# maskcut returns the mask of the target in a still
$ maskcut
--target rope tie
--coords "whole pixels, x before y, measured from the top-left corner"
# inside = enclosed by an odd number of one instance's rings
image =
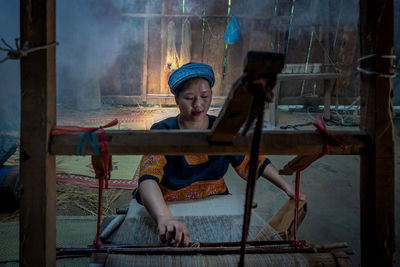
[[[346,150],[346,145],[338,138],[328,132],[325,124],[323,118],[319,118],[313,122],[313,126],[316,127],[316,132],[322,135],[324,141],[324,145],[321,153],[311,162],[307,163],[300,167],[296,170],[295,189],[295,210],[294,233],[294,239],[293,243],[296,248],[301,248],[307,245],[304,242],[297,240],[298,216],[299,214],[299,203],[300,181],[301,171],[302,171],[312,164],[312,163],[328,153],[329,151],[329,146],[339,146],[342,150]]]
[[[376,75],[379,77],[388,78],[392,78],[396,77],[396,73],[395,72],[400,70],[400,66],[392,65],[393,72],[389,73],[384,73],[368,70],[363,68],[359,65],[358,64],[357,69],[358,71],[365,74],[370,75]],[[379,57],[385,59],[396,59],[396,56],[394,55],[385,55],[375,54],[372,54],[365,56],[358,59],[359,62],[364,61],[364,60],[376,57]]]
[[[0,64],[4,62],[9,59],[15,60],[19,60],[23,57],[25,57],[30,53],[37,51],[46,49],[59,45],[59,43],[57,42],[53,42],[49,44],[36,47],[32,48],[28,48],[28,42],[25,42],[24,46],[21,49],[20,43],[20,39],[18,38],[15,39],[15,44],[16,48],[15,49],[8,44],[2,37],[1,39],[2,43],[6,46],[6,48],[2,47],[0,47],[0,51],[6,51],[8,55],[4,58],[0,60]]]
[[[83,155],[87,140],[89,140],[93,151],[95,155],[100,156],[102,163],[102,169],[99,169],[95,163],[96,156],[92,156],[91,161],[97,177],[98,177],[99,183],[98,205],[96,237],[93,244],[93,247],[100,248],[102,244],[100,238],[100,231],[102,211],[102,200],[103,188],[108,189],[108,179],[110,178],[109,159],[109,155],[106,132],[105,132],[104,128],[108,128],[114,126],[118,124],[118,120],[114,118],[114,120],[104,126],[96,127],[88,128],[90,127],[70,126],[54,126],[52,130],[52,135],[59,135],[67,133],[83,132],[77,146],[76,150],[78,155]],[[95,133],[97,130],[99,134],[98,142]]]

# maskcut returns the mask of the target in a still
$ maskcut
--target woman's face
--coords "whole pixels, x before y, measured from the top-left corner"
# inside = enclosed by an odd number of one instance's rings
[[[196,122],[201,121],[207,118],[207,113],[211,103],[212,93],[210,86],[208,81],[202,78],[194,78],[189,80],[184,89],[181,91],[176,99],[176,102],[180,110],[181,115],[183,120]]]

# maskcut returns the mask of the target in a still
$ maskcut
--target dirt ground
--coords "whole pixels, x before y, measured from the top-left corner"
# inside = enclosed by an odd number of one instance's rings
[[[299,238],[304,239],[311,243],[328,243],[346,241],[354,252],[352,259],[355,266],[360,265],[360,210],[359,206],[360,160],[359,156],[326,156],[314,163],[302,173],[301,190],[308,195],[308,213],[299,231]],[[70,184],[57,183],[57,215],[96,215],[97,207],[97,189],[84,187]],[[266,180],[258,180],[256,189],[255,200],[258,204],[256,212],[267,221],[283,204],[288,197]],[[115,214],[116,207],[127,207],[132,198],[130,190],[111,189],[104,192],[104,205],[103,214],[107,216]],[[299,114],[282,111],[279,116],[279,126],[286,125],[304,124],[313,120],[318,114],[299,112]],[[400,163],[400,117],[394,118],[396,152],[395,156],[396,176],[396,204],[400,203],[400,179],[398,174]],[[229,189],[232,194],[245,194],[245,184],[230,167],[226,177]],[[294,156],[270,156],[271,161],[278,169],[283,167]],[[18,212],[7,214],[0,214],[0,221],[18,220]],[[400,233],[400,211],[397,204],[396,209],[396,233]],[[300,130],[312,129],[312,126],[300,126]],[[396,247],[400,249],[400,238],[396,238]],[[356,130],[358,127],[346,127],[345,130]],[[294,182],[294,176],[287,177],[290,182]],[[327,130],[340,128],[333,125]],[[400,258],[398,251],[395,258]]]

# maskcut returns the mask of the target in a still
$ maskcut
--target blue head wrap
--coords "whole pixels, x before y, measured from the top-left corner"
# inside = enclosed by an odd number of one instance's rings
[[[203,63],[189,63],[182,66],[173,72],[170,76],[168,81],[168,85],[169,85],[172,93],[174,94],[178,93],[177,90],[183,83],[192,78],[203,78],[209,82],[211,88],[214,84],[215,80],[214,73],[211,66]]]

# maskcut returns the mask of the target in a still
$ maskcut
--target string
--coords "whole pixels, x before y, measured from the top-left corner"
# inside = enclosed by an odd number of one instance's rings
[[[0,59],[0,64],[8,60],[9,59],[17,60],[27,56],[30,53],[37,51],[46,49],[59,45],[59,43],[57,42],[52,42],[52,43],[36,47],[31,48],[27,48],[27,42],[25,42],[25,45],[21,48],[19,42],[20,44],[20,39],[18,38],[15,39],[15,43],[16,47],[15,49],[10,46],[2,37],[1,40],[2,42],[7,48],[0,47],[0,51],[5,51],[7,52],[7,56],[1,60]]]
[[[299,203],[300,181],[301,171],[302,171],[312,164],[312,163],[328,153],[329,151],[329,145],[334,146],[339,146],[343,150],[347,149],[346,148],[345,144],[338,138],[334,136],[327,131],[326,126],[322,117],[314,121],[313,124],[316,128],[316,132],[320,133],[324,140],[324,146],[322,152],[311,162],[309,162],[300,167],[296,170],[295,189],[295,208],[294,212],[295,216],[294,223],[294,240],[293,242],[296,248],[300,248],[305,246],[307,244],[304,242],[302,242],[297,239],[298,217],[299,215]]]
[[[368,70],[367,70],[363,68],[359,65],[358,67],[357,65],[357,70],[362,73],[369,75],[376,75],[380,77],[387,78],[392,78],[396,77],[396,73],[384,73]],[[359,62],[364,61],[364,60],[376,57],[378,57],[386,59],[396,59],[396,55],[385,55],[375,54],[371,54],[362,57],[358,59]],[[393,66],[393,69],[397,69],[398,68],[397,66]]]
[[[92,156],[91,161],[92,161],[92,165],[98,178],[99,184],[97,222],[96,237],[93,243],[93,247],[100,248],[102,245],[100,238],[100,231],[102,212],[102,202],[103,188],[108,189],[108,181],[110,173],[109,168],[109,155],[106,132],[105,132],[104,128],[112,127],[118,124],[118,120],[114,118],[114,120],[104,126],[96,127],[88,128],[90,127],[68,126],[54,126],[52,130],[52,135],[59,135],[67,133],[79,132],[83,132],[83,133],[77,145],[77,154],[83,155],[84,149],[86,145],[86,141],[89,139],[93,151],[96,155],[100,155],[101,160],[102,164],[102,169],[99,169],[95,163],[95,156]],[[95,131],[98,131],[99,137],[97,142]]]
[[[368,75],[376,75],[380,77],[387,78],[392,78],[396,77],[396,74],[394,73],[387,73],[389,74],[377,72],[373,71],[371,71],[364,69],[359,66],[357,66],[357,69],[358,71]]]

